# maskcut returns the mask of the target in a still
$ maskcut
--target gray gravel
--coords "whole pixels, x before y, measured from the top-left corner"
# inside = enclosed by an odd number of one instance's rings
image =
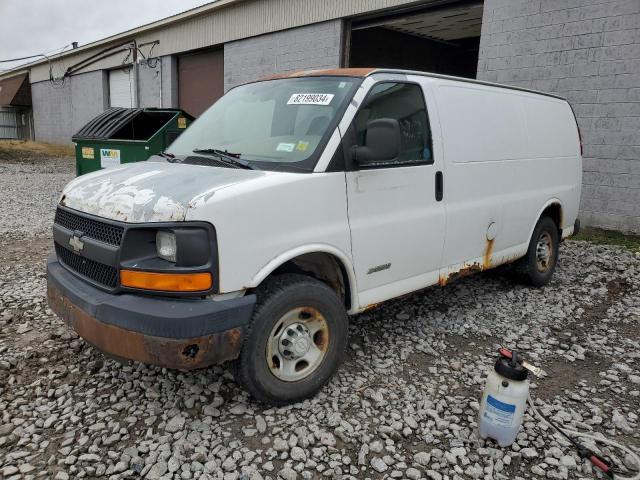
[[[2,156],[3,152],[0,148],[0,228],[0,233],[16,233],[28,235],[41,234],[49,231],[52,223],[54,210],[51,206],[56,204],[62,188],[75,176],[73,158],[49,158],[26,154],[21,154],[18,159],[12,157],[11,162],[3,161]]]
[[[0,161],[0,184],[4,203],[8,186],[23,195],[9,207],[0,204],[1,229],[18,233],[0,237],[0,478],[44,478],[253,479],[372,478],[446,479],[589,478],[592,472],[567,444],[527,414],[516,444],[503,449],[478,439],[476,419],[486,369],[492,365],[499,345],[515,348],[549,373],[532,385],[540,409],[568,428],[599,432],[639,449],[640,373],[640,256],[625,250],[570,241],[563,244],[559,267],[551,285],[539,290],[526,288],[507,269],[470,277],[443,287],[430,288],[352,319],[348,359],[332,382],[311,400],[285,408],[269,408],[255,403],[237,386],[225,365],[185,374],[137,364],[123,365],[108,359],[78,338],[46,307],[43,263],[52,246],[48,230],[59,188],[72,174],[61,160],[58,174],[54,162],[44,166],[6,165]],[[617,452],[604,451],[622,464]]]

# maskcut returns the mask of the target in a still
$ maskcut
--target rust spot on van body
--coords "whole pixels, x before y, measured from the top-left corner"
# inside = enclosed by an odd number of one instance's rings
[[[475,264],[465,265],[459,270],[451,273],[445,276],[439,276],[439,285],[444,286],[450,282],[460,278],[463,278],[479,272],[483,270],[483,266],[477,263],[473,263]]]
[[[369,311],[374,309],[378,307],[381,304],[379,303],[373,303],[363,307],[365,308],[361,311],[364,312]]]
[[[483,257],[483,266],[482,264],[483,269],[487,269],[490,268],[491,264],[491,260],[493,248],[495,240],[496,239],[490,239],[492,240],[487,240],[487,245],[486,243],[485,251]]]
[[[465,265],[458,271],[449,273],[448,275],[441,275],[438,282],[440,286],[444,286],[448,283],[459,278],[463,278],[478,272],[486,270],[492,267],[492,256],[495,239],[487,240],[483,256],[483,260],[482,264],[474,263],[470,265]]]
[[[308,70],[303,70],[283,73],[266,76],[261,78],[260,81],[287,78],[318,76],[339,76],[362,77],[366,77],[377,69],[373,67],[362,67],[358,68],[344,68],[330,69]]]

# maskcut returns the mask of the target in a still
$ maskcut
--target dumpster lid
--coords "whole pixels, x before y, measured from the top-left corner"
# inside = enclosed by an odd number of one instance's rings
[[[91,120],[74,135],[73,139],[79,138],[92,139],[108,139],[121,128],[142,112],[143,108],[110,108]]]

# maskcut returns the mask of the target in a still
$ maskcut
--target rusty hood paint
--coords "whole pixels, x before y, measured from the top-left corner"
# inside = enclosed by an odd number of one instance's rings
[[[176,164],[160,161],[147,161],[100,171],[78,177],[66,186],[61,196],[60,203],[70,208],[105,218],[127,222],[146,222],[183,221],[189,209],[209,200],[219,190],[240,183],[254,180],[266,176],[267,172],[261,171],[203,166]]]

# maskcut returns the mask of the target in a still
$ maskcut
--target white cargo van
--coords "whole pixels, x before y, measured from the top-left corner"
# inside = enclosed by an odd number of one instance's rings
[[[53,228],[56,255],[48,261],[48,296],[51,307],[87,341],[116,357],[185,370],[231,360],[238,381],[260,401],[282,404],[304,399],[322,388],[339,366],[347,341],[347,315],[359,313],[381,302],[435,284],[443,285],[457,277],[518,260],[533,286],[546,285],[555,269],[560,241],[576,231],[581,184],[581,147],[575,119],[567,100],[551,95],[470,80],[417,72],[368,69],[342,69],[291,74],[235,87],[200,117],[161,157],[80,176],[66,186],[60,199]]]

